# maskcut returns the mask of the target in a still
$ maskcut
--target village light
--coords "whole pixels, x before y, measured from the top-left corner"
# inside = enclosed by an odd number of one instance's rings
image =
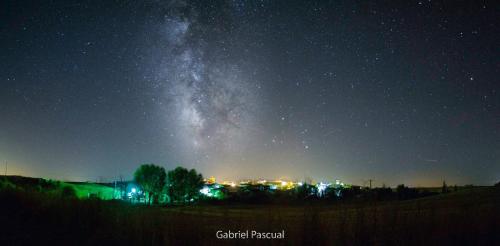
[[[317,187],[319,196],[323,196],[326,189],[330,184],[326,183],[319,182],[321,183],[317,184]]]
[[[132,193],[136,193],[137,189],[136,191],[136,188],[132,188],[131,191]]]
[[[210,189],[206,186],[204,186],[201,190],[200,188],[200,193],[204,194],[202,195],[208,195],[206,196],[210,195]]]

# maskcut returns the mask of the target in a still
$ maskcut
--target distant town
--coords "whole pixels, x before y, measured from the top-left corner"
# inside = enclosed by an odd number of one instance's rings
[[[347,184],[338,179],[332,182],[300,182],[281,179],[272,180],[260,179],[253,180],[248,179],[237,181],[231,181],[225,180],[218,183],[215,177],[203,178],[203,185],[199,192],[200,196],[210,199],[216,199],[221,200],[226,198],[232,194],[243,191],[254,192],[265,192],[269,193],[278,192],[291,192],[299,188],[303,187],[309,190],[309,196],[321,198],[329,195],[331,191],[335,191],[336,196],[340,197],[343,189],[359,189],[363,187]],[[103,199],[109,198],[127,200],[134,202],[144,203],[147,196],[138,184],[133,181],[118,181],[110,183],[100,183],[108,188],[113,187],[113,196],[107,196]],[[102,198],[102,192],[98,190],[89,190],[88,197],[94,196]]]

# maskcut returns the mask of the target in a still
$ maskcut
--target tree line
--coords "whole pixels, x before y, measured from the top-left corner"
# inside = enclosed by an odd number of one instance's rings
[[[438,193],[400,185],[394,190],[385,186],[371,189],[357,186],[353,186],[349,188],[339,187],[329,187],[322,191],[318,190],[317,186],[305,183],[290,190],[271,190],[264,185],[251,185],[239,187],[231,193],[224,187],[219,188],[225,203],[229,202],[246,203],[255,203],[282,202],[287,203],[297,201],[310,201],[321,200],[325,201],[329,200],[333,201],[340,200],[406,200],[438,194]],[[202,195],[200,191],[204,186],[203,176],[194,169],[189,170],[182,167],[178,167],[170,171],[166,172],[164,168],[153,164],[143,164],[134,172],[134,180],[136,184],[140,186],[144,193],[145,204],[170,203],[178,203],[182,204],[197,201],[201,199],[216,202],[218,199],[211,199]],[[444,182],[441,194],[450,191]]]
[[[199,191],[203,186],[203,177],[194,169],[189,170],[182,167],[178,167],[170,171],[166,172],[164,168],[153,164],[143,164],[134,172],[134,181],[141,187],[145,194],[146,202],[148,204],[158,203],[160,199],[165,201],[168,203],[184,203],[196,200],[199,196]]]

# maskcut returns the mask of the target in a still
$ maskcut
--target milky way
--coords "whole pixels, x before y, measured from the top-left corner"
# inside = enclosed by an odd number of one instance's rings
[[[175,124],[166,123],[175,128],[175,135],[182,144],[183,149],[193,151],[196,156],[196,162],[213,160],[212,155],[218,156],[230,153],[234,154],[240,152],[246,145],[255,127],[254,122],[259,107],[250,83],[237,65],[229,63],[212,51],[209,57],[208,52],[212,47],[201,39],[194,40],[190,37],[196,36],[196,30],[207,28],[196,26],[201,24],[191,17],[183,17],[168,15],[158,25],[159,38],[160,45],[154,49],[155,54],[162,57],[159,65],[156,69],[155,83],[160,84],[164,91],[166,97],[170,99],[167,112],[171,115],[165,119],[170,120],[174,119]]]

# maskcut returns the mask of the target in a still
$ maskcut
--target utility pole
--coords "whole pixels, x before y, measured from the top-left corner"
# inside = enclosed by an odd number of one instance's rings
[[[5,171],[4,176],[7,176],[7,167],[8,163],[6,159],[5,162]]]
[[[371,190],[372,188],[372,179],[369,179],[369,186]]]
[[[124,194],[122,193],[124,193],[123,190],[123,181],[121,173],[119,176],[120,180],[119,186],[120,194],[120,199],[122,199]]]

